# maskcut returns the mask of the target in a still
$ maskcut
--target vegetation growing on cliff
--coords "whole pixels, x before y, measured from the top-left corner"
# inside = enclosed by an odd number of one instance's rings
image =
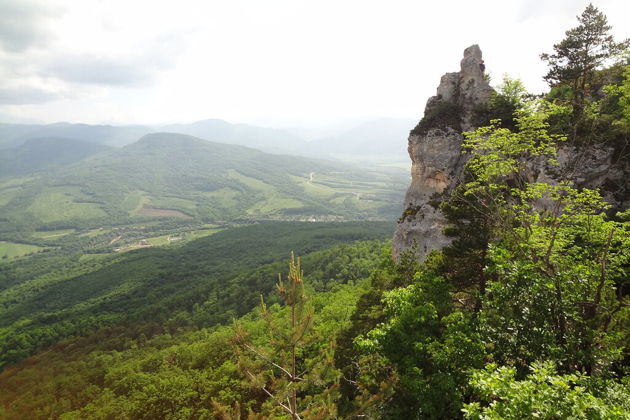
[[[461,130],[461,107],[454,103],[442,100],[437,100],[429,106],[425,115],[417,125],[411,132],[412,135],[422,136],[427,134],[430,129],[438,128],[444,130],[451,129],[457,131]]]

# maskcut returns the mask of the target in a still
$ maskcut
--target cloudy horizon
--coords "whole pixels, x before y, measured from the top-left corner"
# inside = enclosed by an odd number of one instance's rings
[[[589,2],[580,0],[539,1],[444,1],[429,5],[411,1],[323,1],[313,2],[290,0],[210,2],[186,0],[177,3],[109,0],[6,0],[0,4],[0,122],[79,122],[97,124],[142,124],[181,123],[217,117],[232,122],[272,126],[311,125],[376,117],[397,118],[420,118],[427,98],[433,95],[443,73],[457,70],[464,49],[472,44],[480,44],[493,85],[500,83],[503,73],[521,79],[532,93],[545,91],[545,64],[539,60],[539,53],[551,51],[567,29],[576,26],[576,18]],[[593,2],[608,18],[617,39],[628,37],[624,24],[630,14],[630,4],[622,0],[606,0]]]

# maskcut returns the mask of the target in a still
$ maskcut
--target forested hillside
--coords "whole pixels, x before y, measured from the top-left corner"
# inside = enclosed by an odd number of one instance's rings
[[[392,230],[392,222],[338,223],[286,223],[267,223],[246,227],[228,229],[176,247],[140,249],[124,253],[95,255],[91,258],[83,258],[81,251],[70,254],[65,251],[44,253],[26,260],[0,266],[0,366],[20,361],[34,352],[63,338],[101,328],[132,322],[168,322],[182,313],[194,312],[193,317],[200,326],[211,326],[245,314],[257,305],[260,293],[268,294],[273,285],[275,273],[246,275],[247,270],[285,258],[292,250],[304,254],[340,243],[388,237]],[[193,307],[204,309],[198,313]]]
[[[20,365],[9,367],[1,374],[0,414],[7,418],[43,418],[65,416],[72,418],[206,418],[216,413],[213,402],[229,406],[240,403],[243,409],[258,407],[265,399],[260,393],[243,382],[243,373],[238,367],[241,354],[233,348],[233,327],[214,327],[219,320],[228,321],[253,309],[264,294],[276,317],[287,313],[277,305],[278,297],[272,290],[279,273],[286,273],[286,250],[292,248],[303,254],[302,267],[307,273],[307,290],[314,298],[312,305],[318,317],[309,338],[312,344],[308,354],[314,357],[326,346],[341,326],[346,325],[357,298],[366,286],[367,277],[387,252],[383,240],[332,246],[337,243],[391,234],[392,224],[378,226],[373,224],[319,225],[290,223],[240,229],[221,238],[212,237],[215,244],[195,245],[196,252],[188,260],[173,264],[192,251],[190,246],[171,256],[156,269],[187,267],[188,273],[168,274],[168,284],[177,285],[178,293],[154,281],[146,301],[163,296],[159,310],[146,312],[149,306],[134,306],[121,301],[109,306],[109,312],[100,311],[100,331],[64,341]],[[259,343],[264,343],[270,333],[252,312],[239,321]],[[149,276],[153,259],[140,253],[133,259],[145,261],[126,270]],[[50,330],[58,330],[71,324],[69,316],[66,322],[50,325]],[[198,286],[192,287],[181,278],[193,276]],[[260,265],[264,260],[272,261],[276,254],[282,261]],[[125,315],[119,310],[127,307]],[[198,266],[190,266],[193,259]],[[112,320],[111,313],[119,314]]]

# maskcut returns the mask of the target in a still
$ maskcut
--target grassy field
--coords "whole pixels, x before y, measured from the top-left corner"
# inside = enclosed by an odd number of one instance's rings
[[[110,245],[117,248],[115,252],[124,252],[146,247],[160,247],[172,245],[177,246],[182,245],[191,241],[197,239],[215,234],[225,229],[225,227],[211,224],[203,226],[199,229],[177,233],[172,233],[153,236],[139,237],[137,231],[132,239],[123,234],[119,235]],[[136,229],[142,229],[141,227],[135,226]]]
[[[91,238],[95,237],[99,235],[105,234],[111,231],[113,229],[105,228],[95,228],[97,229],[92,229],[86,232],[79,234],[79,237],[87,237]]]
[[[36,232],[32,233],[32,237],[42,239],[46,239],[59,237],[67,235],[75,232],[75,229],[62,229],[60,230],[44,231]]]
[[[127,213],[132,216],[137,214],[141,210],[143,206],[149,202],[149,200],[146,193],[141,191],[134,191],[127,194],[125,198],[121,204],[121,209]]]
[[[37,195],[32,203],[26,210],[43,222],[49,222],[76,219],[92,219],[104,217],[107,215],[96,203],[84,202],[79,202],[81,194],[78,188],[66,187],[61,187],[45,191]]]
[[[136,213],[141,216],[160,217],[171,217],[186,218],[190,218],[192,217],[178,210],[160,208],[145,204],[144,204],[142,208]]]
[[[187,213],[195,214],[198,203],[197,201],[194,201],[193,197],[186,199],[178,197],[170,196],[164,196],[156,197],[152,196],[150,200],[150,205],[156,208],[167,210],[180,210]],[[144,208],[149,207],[149,204],[145,204]],[[143,210],[139,213],[142,214]]]
[[[169,196],[154,197],[143,191],[133,191],[127,195],[121,206],[122,210],[126,211],[131,216],[171,217],[188,217],[196,212],[197,202],[192,200]],[[175,209],[182,209],[185,213]]]
[[[330,197],[336,193],[335,189],[327,186],[312,182],[309,177],[300,177],[292,175],[291,179],[303,188],[305,193],[312,196],[319,197]],[[315,174],[312,174],[313,178],[315,177]]]
[[[228,187],[209,192],[203,194],[204,200],[208,205],[202,205],[202,211],[205,215],[206,210],[215,210],[216,208],[223,209],[230,209],[238,207],[238,198],[240,197],[240,193],[236,190]]]
[[[199,238],[212,235],[221,231],[226,228],[215,225],[209,224],[205,225],[203,229],[196,230],[192,231],[186,233],[185,239],[188,240],[198,239]]]
[[[15,197],[19,195],[22,186],[30,182],[36,178],[30,177],[15,177],[17,178],[12,178],[0,180],[0,207],[4,206],[10,203]]]
[[[201,229],[195,231],[185,232],[178,234],[171,234],[148,238],[145,240],[149,245],[154,246],[164,246],[173,244],[177,245],[185,243],[190,241],[196,239],[212,235],[219,232],[225,228],[214,227],[216,228]]]
[[[228,170],[228,177],[236,180],[252,189],[262,191],[274,191],[275,189],[273,186],[254,178],[244,175],[237,171],[233,170]]]
[[[152,246],[162,246],[174,244],[182,244],[198,238],[209,236],[219,232],[220,231],[225,229],[216,225],[207,225],[202,229],[183,232],[179,234],[169,234],[146,238],[145,241]]]
[[[0,206],[3,206],[7,204],[16,196],[19,191],[19,187],[10,187],[0,190]]]
[[[31,254],[39,251],[45,248],[26,244],[15,243],[0,241],[0,259],[4,260],[11,259]]]
[[[277,197],[272,197],[258,202],[247,210],[247,213],[251,215],[259,215],[272,214],[281,210],[285,209],[296,208],[300,208],[304,206],[301,201],[289,198]]]

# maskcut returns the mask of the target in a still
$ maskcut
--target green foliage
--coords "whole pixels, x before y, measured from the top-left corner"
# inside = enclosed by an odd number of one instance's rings
[[[516,126],[514,120],[517,111],[525,107],[528,95],[522,82],[518,79],[512,79],[505,75],[502,82],[493,93],[489,101],[473,110],[472,123],[475,127],[485,126],[494,120],[500,120],[500,127],[515,130]]]
[[[431,269],[427,268],[416,275],[413,285],[386,293],[384,299],[386,322],[356,340],[357,347],[365,352],[380,352],[395,366],[399,376],[399,385],[395,400],[386,410],[388,418],[432,419],[451,418],[457,415],[467,391],[467,368],[481,367],[483,359],[483,346],[477,333],[474,321],[466,312],[457,310],[452,306],[451,286]]]
[[[448,224],[443,233],[452,238],[451,244],[442,250],[444,260],[440,267],[440,273],[452,286],[455,291],[467,291],[472,292],[476,301],[475,307],[479,308],[484,294],[487,281],[485,270],[487,263],[487,253],[488,245],[496,235],[496,230],[493,229],[495,220],[490,213],[478,211],[482,207],[482,203],[477,202],[472,195],[464,195],[465,185],[471,178],[466,178],[463,182],[454,189],[449,199],[442,202],[440,209],[447,218]],[[465,174],[467,177],[471,174]]]
[[[50,418],[78,419],[83,418],[212,418],[219,415],[218,408],[223,408],[223,418],[231,414],[247,418],[249,412],[257,412],[261,416],[252,418],[277,418],[281,415],[261,389],[252,387],[244,370],[260,367],[265,363],[238,352],[234,345],[235,330],[229,326],[217,326],[211,329],[184,328],[172,323],[127,324],[113,328],[105,328],[96,332],[64,341],[18,365],[7,367],[0,375],[0,409],[5,410],[7,418],[45,419]],[[309,305],[314,311],[312,327],[297,354],[299,365],[308,370],[309,385],[299,395],[305,408],[320,407],[322,391],[327,385],[309,379],[317,377],[336,379],[335,369],[329,368],[326,372],[319,369],[318,360],[331,358],[330,342],[340,329],[347,326],[357,300],[367,285],[364,277],[343,285],[343,279],[326,277],[342,259],[360,268],[360,272],[369,273],[382,248],[383,243],[357,243],[303,256],[303,267],[319,267],[318,274],[309,273],[309,280],[326,286],[327,291],[309,291]],[[249,333],[248,341],[258,348],[266,349],[272,341],[273,334],[258,313],[253,312],[239,319],[238,324]],[[281,326],[287,322],[288,308],[273,304],[267,310],[272,325]],[[266,279],[271,290],[278,262],[259,269],[272,274]],[[353,255],[361,258],[362,262],[354,261]]]
[[[588,142],[590,137],[596,135],[597,131],[591,126],[599,119],[592,114],[598,108],[597,99],[597,71],[607,62],[617,56],[630,46],[630,40],[616,42],[610,32],[611,28],[608,24],[606,16],[590,3],[578,19],[580,25],[565,32],[565,39],[554,45],[554,54],[541,54],[541,58],[549,64],[549,70],[545,78],[553,89],[550,99],[558,99],[571,103],[572,113],[567,123],[568,133],[573,142],[578,143]]]
[[[508,366],[498,367],[494,364],[488,365],[485,370],[475,371],[472,376],[471,383],[480,401],[464,404],[465,417],[469,419],[512,419],[517,420],[527,418],[552,419],[628,419],[630,410],[630,387],[608,382],[603,392],[593,392],[591,382],[587,376],[576,374],[559,375],[551,362],[534,363],[531,368],[531,374],[522,380],[516,380],[516,370]]]
[[[44,248],[33,245],[0,241],[0,258],[7,260],[12,259],[39,252]]]
[[[237,341],[240,347],[263,365],[250,367],[256,364],[247,358],[241,362],[254,387],[263,391],[269,398],[270,403],[276,406],[279,411],[290,415],[292,419],[309,418],[330,418],[336,416],[336,409],[330,398],[339,376],[332,366],[332,348],[324,348],[318,343],[319,351],[317,355],[305,354],[306,347],[313,342],[313,309],[304,289],[304,278],[299,259],[295,259],[292,253],[285,283],[280,274],[276,289],[285,307],[284,316],[275,317],[261,298],[260,314],[270,335],[270,341],[262,348],[251,345],[244,331],[237,330]],[[298,397],[303,395],[308,394],[308,398]]]
[[[628,338],[620,325],[627,319],[625,298],[617,295],[617,290],[624,285],[628,276],[627,268],[630,257],[627,224],[607,220],[602,212],[607,206],[596,191],[575,189],[565,182],[558,185],[525,182],[527,160],[539,156],[547,156],[552,162],[556,136],[547,134],[547,112],[535,111],[518,119],[520,131],[516,133],[494,126],[481,128],[470,134],[465,144],[472,149],[472,156],[465,167],[473,175],[473,181],[466,183],[464,196],[473,196],[480,212],[494,218],[495,242],[489,249],[487,272],[493,280],[487,287],[481,326],[487,341],[495,347],[494,355],[505,363],[515,363],[521,367],[541,357],[557,360],[564,369],[578,369],[589,373],[607,371],[614,361],[622,357],[623,343]]]
[[[606,16],[590,3],[581,15],[577,17],[580,25],[567,31],[563,40],[559,43],[554,45],[554,54],[541,54],[541,58],[549,64],[550,68],[545,78],[551,85],[558,84],[564,84],[569,86],[583,99],[586,92],[584,91],[591,79],[593,72],[611,58],[620,53],[628,46],[628,41],[616,42],[609,32],[612,28],[608,25]]]
[[[624,344],[629,338],[623,327],[628,318],[627,299],[617,293],[627,285],[630,259],[630,223],[607,221],[602,213],[597,212],[606,206],[600,201],[597,193],[589,190],[577,191],[565,185],[532,184],[523,194],[530,201],[514,205],[515,218],[520,224],[513,230],[514,236],[501,241],[490,248],[488,269],[496,279],[489,287],[483,319],[488,341],[494,343],[496,356],[505,363],[528,364],[541,357],[557,360],[563,369],[602,373],[608,371],[613,363],[623,357]],[[553,203],[547,211],[537,211],[533,203],[547,200]]]
[[[391,395],[393,386],[396,378],[390,363],[383,355],[373,352],[365,353],[356,348],[354,344],[355,338],[366,334],[386,319],[382,302],[383,294],[393,289],[411,284],[420,265],[412,252],[401,254],[399,263],[394,263],[390,249],[384,249],[370,276],[370,286],[359,298],[356,309],[350,319],[350,325],[341,331],[336,340],[335,365],[342,373],[342,379],[340,385],[341,398],[339,402],[339,412],[346,417],[360,408],[362,397],[371,396],[374,400],[373,415],[377,417],[382,415],[382,407],[384,403]]]
[[[612,108],[612,112],[617,111],[619,115],[613,120],[613,125],[616,125],[619,130],[625,133],[630,132],[630,65],[627,64],[622,67],[622,76],[617,84],[610,84],[603,87],[604,91],[616,100],[617,104],[608,105]],[[609,110],[604,109],[602,113]],[[607,104],[603,103],[604,108]]]
[[[427,107],[427,109],[423,118],[411,132],[411,134],[420,136],[424,135],[432,128],[439,128],[443,130],[452,129],[457,131],[461,130],[461,109],[458,105],[448,101],[438,100]]]
[[[584,105],[577,114],[575,110],[562,120],[552,122],[554,130],[564,130],[570,133],[575,143],[590,145],[603,145],[615,147],[621,158],[627,158],[627,154],[623,153],[630,134],[630,127],[627,110],[626,112],[628,93],[624,86],[626,78],[624,74],[627,65],[617,64],[607,68],[594,72],[590,87],[589,96],[585,97]],[[553,88],[548,96],[548,100],[560,102],[572,102],[573,95],[569,88]]]
[[[543,102],[535,102],[525,109],[521,110],[515,120],[518,131],[514,132],[506,128],[501,128],[498,121],[494,121],[488,126],[479,128],[472,132],[466,133],[464,146],[472,155],[466,166],[466,170],[472,173],[474,179],[466,184],[467,190],[465,194],[476,194],[485,189],[489,193],[496,195],[499,189],[507,188],[498,182],[512,176],[519,186],[523,186],[524,180],[517,178],[523,174],[527,161],[539,156],[551,156],[555,154],[557,142],[565,139],[563,135],[548,134],[549,125],[547,121],[550,115],[564,112],[566,108]]]
[[[623,84],[619,88],[618,93],[620,96],[619,102],[622,108],[623,115],[626,119],[626,121],[630,121],[630,65],[626,65],[623,73],[624,77]]]

